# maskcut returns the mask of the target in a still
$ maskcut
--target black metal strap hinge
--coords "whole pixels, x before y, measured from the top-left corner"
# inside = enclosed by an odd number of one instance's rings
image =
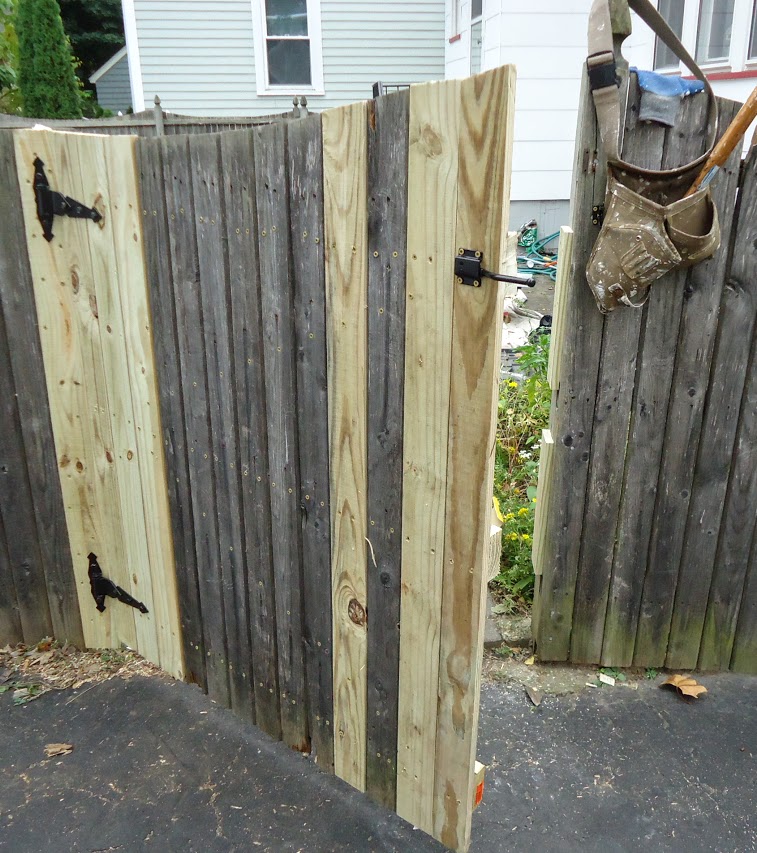
[[[92,595],[96,603],[96,609],[101,612],[105,611],[105,597],[112,597],[138,610],[144,614],[149,612],[145,605],[135,599],[128,593],[109,579],[104,577],[96,555],[90,551],[88,558],[88,573]]]
[[[592,213],[591,220],[592,224],[602,227],[600,226],[603,224],[605,213],[605,206],[606,205],[602,204],[592,206]]]
[[[34,177],[34,186],[38,218],[43,230],[44,237],[49,243],[53,238],[52,224],[54,216],[67,216],[73,218],[89,219],[94,222],[98,222],[103,218],[99,212],[61,193],[50,188],[44,169],[44,162],[38,156],[34,161],[35,172]]]
[[[531,287],[535,287],[535,279],[529,276],[500,274],[490,272],[482,267],[483,259],[482,252],[470,249],[459,248],[455,259],[454,272],[457,283],[476,287],[480,287],[484,278]]]

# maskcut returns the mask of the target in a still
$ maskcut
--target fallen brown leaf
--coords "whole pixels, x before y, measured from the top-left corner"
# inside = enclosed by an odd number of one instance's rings
[[[47,757],[52,757],[66,755],[70,754],[73,750],[73,745],[65,743],[52,743],[45,746],[45,753]]]
[[[707,689],[703,686],[698,684],[693,677],[677,674],[671,676],[659,686],[662,687],[671,686],[677,689],[682,695],[697,698],[702,694],[707,693]]]
[[[537,707],[540,705],[543,697],[541,693],[537,690],[527,685],[524,685],[524,688],[527,695],[532,704]]]

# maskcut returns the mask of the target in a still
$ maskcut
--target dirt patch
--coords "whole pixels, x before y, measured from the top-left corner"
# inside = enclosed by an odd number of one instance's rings
[[[0,650],[0,693],[12,691],[14,704],[24,704],[52,690],[76,689],[86,684],[96,684],[115,678],[127,679],[137,676],[154,676],[163,675],[161,670],[131,650],[102,650],[82,651],[70,644],[63,645],[47,637],[35,646],[6,646]]]

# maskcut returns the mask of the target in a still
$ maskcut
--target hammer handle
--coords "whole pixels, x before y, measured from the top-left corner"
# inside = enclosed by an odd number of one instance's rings
[[[713,168],[722,166],[742,139],[748,128],[757,115],[757,86],[752,92],[718,142],[710,156],[686,195],[691,195],[696,191]]]

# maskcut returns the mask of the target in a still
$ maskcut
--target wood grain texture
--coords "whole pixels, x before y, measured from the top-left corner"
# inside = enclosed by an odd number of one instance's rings
[[[120,513],[120,491],[104,364],[102,336],[109,333],[100,325],[88,230],[97,226],[82,220],[55,218],[53,241],[45,242],[37,219],[34,193],[22,191],[22,200],[56,450],[85,642],[88,647],[138,646],[133,608],[110,604],[103,614],[96,611],[90,592],[87,571],[87,553],[95,552],[106,575],[127,591],[133,591]],[[65,186],[67,194],[93,204],[97,198],[85,197],[77,143],[78,137],[43,131],[19,131],[14,135],[20,187],[30,187],[35,156],[41,157],[51,186]]]
[[[168,246],[169,240],[160,145],[156,139],[141,139],[137,145],[147,283],[155,351],[155,377],[160,398],[162,439],[174,550],[174,559],[186,680],[207,690],[203,631],[189,488],[189,476],[184,426],[184,393],[181,383],[175,309]]]
[[[4,526],[0,515],[0,643],[13,645],[24,641],[22,625],[19,615],[19,611],[10,559],[8,552],[6,535]]]
[[[82,647],[84,642],[57,464],[47,395],[43,361],[19,190],[12,133],[0,133],[0,185],[3,197],[7,199],[6,212],[0,222],[0,311],[5,319],[9,356],[7,368],[13,376],[14,392],[19,414],[27,470],[34,508],[33,516],[41,562],[45,577],[52,630],[55,637]]]
[[[453,270],[455,245],[458,184],[458,138],[459,82],[417,85],[410,89],[409,119],[406,308],[402,512],[401,630],[400,645],[397,768],[397,814],[428,832],[434,833],[433,784],[435,765],[445,519],[449,414],[449,383],[452,343]]]
[[[725,311],[720,321],[720,337],[711,377],[711,394],[715,394],[733,378],[736,384],[741,376],[745,376],[727,491],[723,500],[723,512],[699,654],[699,667],[705,669],[727,669],[733,660],[733,668],[740,671],[757,671],[757,631],[754,627],[753,579],[748,573],[755,574],[755,560],[750,561],[750,551],[755,535],[757,496],[757,467],[754,463],[754,450],[757,445],[757,337],[754,318],[757,313],[755,257],[750,248],[757,239],[757,151],[753,148],[743,168],[737,218],[733,234],[732,258],[724,293]],[[734,652],[737,618],[743,600],[744,607],[740,639]],[[735,419],[736,404],[731,403],[728,423]],[[744,352],[749,335],[751,327],[751,353]],[[728,355],[727,364],[722,363],[723,349]],[[729,319],[731,340],[725,332]]]
[[[640,602],[644,580],[665,431],[681,313],[688,272],[684,270],[669,274],[662,287],[652,287],[647,305],[643,311],[631,420],[627,441],[625,469],[603,641],[602,662],[607,665],[628,666],[632,664]],[[681,107],[681,123],[693,129],[685,133],[674,129],[667,131],[663,151],[663,168],[670,168],[699,157],[705,148],[707,101],[705,96],[685,99]]]
[[[231,708],[240,716],[250,720],[254,718],[247,580],[245,574],[235,398],[231,335],[230,307],[224,222],[225,204],[220,156],[220,137],[214,133],[190,138],[189,145],[198,263],[207,388],[207,408],[210,426],[209,481],[202,484],[203,489],[215,488],[216,529],[220,578],[224,609],[224,621]]]
[[[560,383],[560,363],[562,352],[563,342],[566,335],[565,318],[567,297],[566,293],[571,273],[574,231],[568,226],[563,226],[560,230],[558,246],[558,263],[554,293],[553,317],[547,378],[551,390],[558,391]]]
[[[365,790],[367,629],[365,617],[366,599],[367,520],[366,477],[366,359],[367,341],[366,318],[367,287],[366,152],[367,106],[363,103],[322,113],[323,145],[324,203],[330,461],[330,485],[332,520],[332,600],[334,688],[334,761],[336,774],[358,789]]]
[[[634,652],[634,664],[640,666],[661,666],[665,660],[690,501],[695,466],[701,433],[704,408],[727,259],[727,239],[713,258],[691,268],[685,290],[664,442],[667,451],[662,455],[656,503]],[[718,208],[722,233],[727,235],[731,228],[738,182],[738,170],[731,159],[713,183],[713,197]],[[723,131],[735,114],[734,102],[721,101],[719,133]]]
[[[591,454],[574,606],[570,656],[573,662],[597,663],[601,660],[608,596],[611,583],[613,558],[625,468],[624,463],[631,417],[639,342],[643,311],[621,307],[605,316],[604,321],[592,432]],[[621,155],[624,159],[642,167],[656,170],[662,167],[666,128],[653,122],[639,122],[638,115],[640,92],[636,78],[631,76]]]
[[[297,390],[293,284],[289,269],[290,239],[288,214],[289,202],[285,128],[278,123],[255,131],[255,161],[259,257],[261,281],[263,336],[271,518],[273,529],[272,548],[275,591],[282,735],[286,744],[300,751],[310,751],[309,739],[304,650],[302,639],[303,612],[302,589],[302,563],[296,404]]]
[[[224,185],[226,239],[228,254],[230,296],[233,304],[232,321],[234,376],[237,410],[246,569],[248,593],[256,724],[275,739],[281,738],[276,643],[276,622],[271,545],[271,525],[262,336],[260,282],[257,253],[253,132],[222,134],[221,144]]]
[[[323,159],[321,118],[317,115],[288,124],[290,222],[297,375],[297,413],[300,485],[299,503],[301,512],[304,607],[304,633],[309,717],[312,751],[319,766],[334,772],[332,623],[331,612],[331,512],[329,490],[329,452],[323,198]]]
[[[468,849],[475,788],[474,766],[477,736],[486,587],[485,574],[489,541],[500,358],[503,290],[491,281],[478,288],[456,285],[451,275],[445,285],[453,290],[453,316],[443,586],[441,619],[438,714],[434,779],[434,835],[448,847],[463,851]],[[501,232],[508,222],[515,99],[515,66],[505,66],[460,82],[458,142],[459,168],[455,242],[442,248],[446,262],[455,246],[479,248],[495,269],[500,269]]]
[[[402,526],[403,421],[406,251],[408,196],[408,128],[409,92],[400,92],[368,103],[368,379],[367,484],[369,553],[367,563],[367,604],[370,617],[367,664],[367,792],[372,798],[394,811],[396,800],[397,715],[398,711]]]
[[[195,215],[188,138],[176,136],[160,139],[169,227],[169,248],[173,282],[182,387],[184,391],[184,411],[191,503],[204,634],[208,694],[223,706],[230,707],[225,626],[224,597],[220,573],[212,451],[200,288],[200,275],[194,219]]]

